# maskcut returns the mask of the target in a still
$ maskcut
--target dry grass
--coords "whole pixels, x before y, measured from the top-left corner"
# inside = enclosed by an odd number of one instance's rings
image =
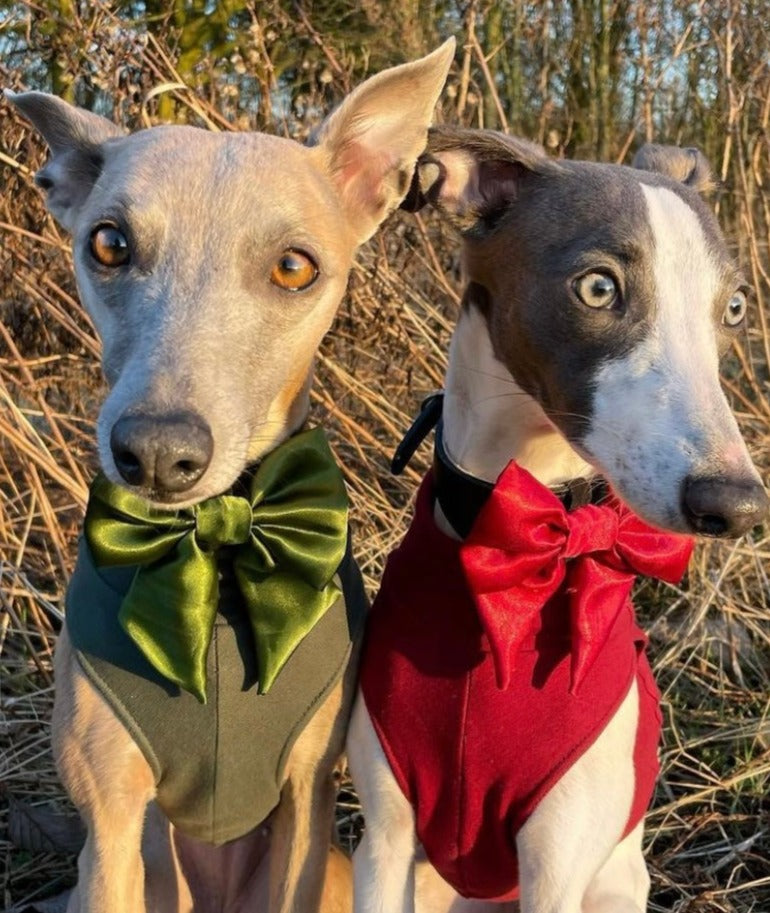
[[[30,176],[42,161],[43,149],[25,126],[4,106],[0,162],[4,190],[0,206],[0,584],[0,790],[8,797],[67,807],[50,758],[49,733],[53,689],[50,657],[62,618],[62,592],[70,570],[88,480],[94,468],[93,425],[101,393],[97,340],[75,297],[67,241],[45,213]],[[647,849],[653,880],[651,911],[765,913],[770,909],[770,614],[767,572],[770,543],[766,530],[737,543],[700,546],[682,589],[644,584],[638,596],[664,701],[663,773],[648,824]],[[433,219],[396,216],[359,255],[337,322],[324,343],[313,400],[314,417],[329,428],[352,492],[358,558],[373,591],[387,553],[398,541],[408,520],[410,499],[428,456],[427,446],[402,480],[388,475],[389,456],[424,394],[439,387],[457,304],[456,245]],[[770,463],[768,360],[770,348],[767,259],[769,195],[751,209],[742,208],[740,247],[759,297],[751,331],[725,367],[727,381],[740,421],[758,465],[765,471]],[[12,848],[3,826],[8,804],[2,801],[0,816],[0,908],[19,907],[58,890],[74,878],[74,858]],[[354,797],[346,792],[338,810],[343,837],[351,843],[362,826]],[[174,78],[158,53],[148,58],[157,83]],[[194,98],[191,112],[217,124],[216,109]],[[17,74],[0,72],[6,85],[14,83]],[[143,118],[128,110],[135,126]]]

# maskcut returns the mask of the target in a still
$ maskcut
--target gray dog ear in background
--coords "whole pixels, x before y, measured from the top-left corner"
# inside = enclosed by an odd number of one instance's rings
[[[663,174],[692,188],[700,193],[709,193],[717,187],[708,159],[697,149],[653,144],[646,144],[637,151],[631,167]]]
[[[87,198],[102,169],[101,145],[108,140],[124,136],[124,131],[107,119],[71,105],[55,96],[34,91],[17,94],[6,90],[4,95],[31,122],[44,138],[51,152],[50,161],[36,174],[35,181],[46,193],[47,208],[66,229],[71,230],[78,211]]]
[[[562,170],[558,162],[549,158],[540,146],[527,140],[489,130],[480,130],[442,125],[430,129],[427,150],[420,158],[404,208],[416,211],[428,202],[440,211],[462,232],[487,230],[494,222],[518,198],[520,183],[533,174],[558,174]]]

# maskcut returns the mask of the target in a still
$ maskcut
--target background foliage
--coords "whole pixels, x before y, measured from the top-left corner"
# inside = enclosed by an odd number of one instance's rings
[[[425,53],[451,33],[459,37],[456,60],[437,117],[448,122],[504,129],[538,140],[554,155],[626,162],[644,140],[700,146],[721,182],[712,202],[756,292],[752,327],[725,364],[725,382],[758,464],[766,473],[770,448],[768,297],[770,105],[770,2],[766,0],[541,0],[392,0],[255,0],[87,3],[74,0],[0,1],[0,86],[49,90],[136,129],[163,121],[188,122],[219,130],[257,129],[303,139],[348,90],[374,71]],[[66,238],[46,214],[30,178],[45,156],[39,139],[3,102],[0,113],[0,503],[0,908],[19,908],[72,882],[73,857],[54,851],[63,841],[10,843],[9,809],[17,798],[66,808],[50,759],[51,656],[88,479],[94,466],[93,424],[102,391],[96,338],[76,299]],[[737,544],[700,546],[683,590],[644,585],[639,596],[665,705],[664,771],[648,826],[648,851],[653,877],[652,911],[768,911],[770,907],[770,843],[767,794],[770,783],[770,616],[765,529]],[[431,217],[397,216],[361,251],[337,322],[324,343],[312,408],[330,429],[355,496],[358,555],[373,590],[385,555],[402,535],[412,491],[428,457],[428,447],[403,481],[388,477],[388,457],[424,393],[440,386],[447,344],[458,301],[457,241]],[[363,825],[352,792],[344,792],[338,809],[342,836],[351,845]]]

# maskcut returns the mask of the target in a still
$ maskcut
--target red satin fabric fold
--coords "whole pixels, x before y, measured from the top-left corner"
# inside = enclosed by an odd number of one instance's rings
[[[575,694],[606,640],[607,632],[629,596],[637,572],[673,583],[680,579],[686,568],[693,546],[691,538],[663,532],[646,524],[613,496],[603,505],[588,505],[568,513],[557,497],[513,461],[502,474],[460,551],[461,562],[492,649],[498,687],[507,688],[522,643],[538,622],[540,610],[560,588],[568,595],[571,619],[571,691]]]
[[[633,581],[631,567],[672,577],[683,568],[690,544],[650,529],[620,505],[611,507],[615,520],[602,508],[585,508],[580,520],[570,519],[554,495],[509,466],[465,546],[443,535],[434,524],[432,478],[425,479],[418,496],[415,517],[401,545],[391,555],[369,619],[360,682],[367,708],[396,780],[415,810],[416,830],[433,866],[463,896],[501,900],[513,899],[519,893],[515,835],[544,796],[596,739],[636,681],[639,697],[639,722],[634,752],[636,787],[625,833],[637,825],[649,804],[658,770],[657,753],[660,725],[657,690],[644,652],[646,638],[637,626],[628,593]],[[597,518],[604,532],[592,539],[588,518]],[[607,541],[614,523],[623,533],[622,544]],[[498,674],[507,667],[508,683],[501,689]],[[658,558],[654,538],[659,536],[662,558]]]

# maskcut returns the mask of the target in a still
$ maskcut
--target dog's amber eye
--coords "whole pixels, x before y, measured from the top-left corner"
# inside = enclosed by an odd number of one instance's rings
[[[284,252],[273,267],[270,276],[271,282],[280,288],[290,291],[301,291],[308,288],[318,277],[319,271],[314,261],[306,254],[297,250],[289,249]]]
[[[587,306],[596,309],[610,309],[617,303],[619,295],[617,283],[613,277],[606,273],[592,272],[579,278],[573,282],[573,290],[581,302]]]
[[[114,225],[104,224],[96,227],[92,232],[90,238],[90,250],[92,255],[99,264],[108,267],[118,267],[126,264],[129,259],[129,248],[127,239],[123,232]]]
[[[746,294],[741,290],[735,292],[729,301],[726,307],[721,321],[727,326],[733,328],[737,327],[744,321],[747,311],[748,304]]]

